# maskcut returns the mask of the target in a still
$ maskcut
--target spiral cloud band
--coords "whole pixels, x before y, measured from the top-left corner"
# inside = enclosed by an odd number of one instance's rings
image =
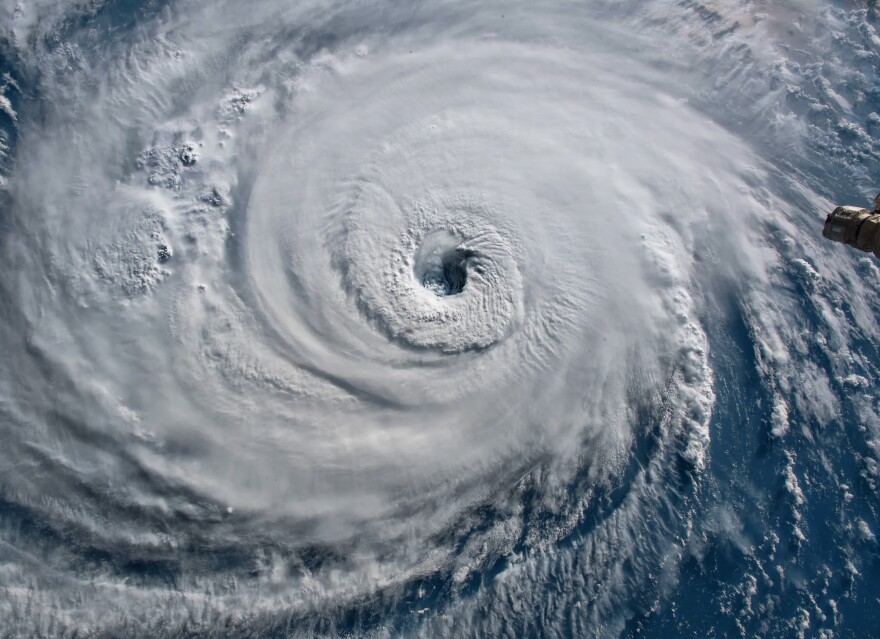
[[[278,135],[269,158],[260,167],[248,205],[244,232],[249,291],[258,300],[255,320],[271,351],[285,353],[291,379],[302,367],[336,383],[339,409],[321,408],[318,423],[303,440],[291,427],[288,397],[265,418],[281,432],[278,444],[321,464],[308,463],[309,473],[325,473],[335,497],[349,481],[357,492],[423,490],[451,472],[460,480],[472,469],[498,477],[498,466],[517,469],[538,448],[588,436],[600,451],[626,445],[631,436],[628,418],[620,409],[628,392],[648,397],[671,379],[682,358],[704,358],[703,337],[688,317],[690,302],[680,273],[691,267],[687,239],[662,228],[652,200],[679,198],[697,221],[712,204],[700,192],[666,193],[661,180],[671,164],[688,165],[707,141],[686,127],[712,127],[674,106],[656,105],[653,137],[669,136],[663,150],[678,147],[676,157],[642,148],[643,132],[631,127],[640,89],[604,76],[598,63],[495,45],[490,55],[458,49],[462,64],[443,64],[452,51],[348,60],[321,71],[295,120],[309,123]],[[451,267],[461,269],[461,291],[451,292],[436,284]],[[519,74],[543,78],[539,96],[524,96]],[[592,70],[590,87],[572,90],[570,79]],[[711,399],[709,378],[685,381]],[[611,143],[596,138],[595,128],[619,131]],[[338,469],[358,467],[360,472],[346,480]],[[628,175],[621,167],[639,167]]]
[[[286,6],[191,1],[132,9],[39,3],[6,10],[4,186],[0,399],[2,626],[13,635],[121,636],[615,636],[673,629],[677,603],[715,544],[745,567],[730,580],[736,628],[762,633],[760,605],[779,607],[779,630],[848,627],[831,584],[824,591],[833,605],[777,580],[773,562],[805,562],[809,480],[831,466],[798,451],[794,437],[823,442],[836,418],[850,425],[859,451],[831,482],[843,491],[870,480],[879,429],[867,399],[847,402],[846,385],[870,389],[876,306],[864,292],[877,267],[819,246],[803,230],[840,190],[862,188],[878,156],[872,137],[850,123],[862,107],[842,94],[864,80],[833,65],[821,79],[798,52],[798,32],[836,30],[835,53],[865,62],[876,36],[863,9],[806,9],[795,1],[762,11],[716,2],[482,4],[446,2],[403,9],[380,3]],[[729,439],[738,432],[767,434],[766,472],[786,478],[778,500],[760,498],[761,527],[733,506],[750,491],[724,467],[747,471],[754,451]],[[859,572],[853,549],[875,523],[869,482],[863,508],[836,555]]]

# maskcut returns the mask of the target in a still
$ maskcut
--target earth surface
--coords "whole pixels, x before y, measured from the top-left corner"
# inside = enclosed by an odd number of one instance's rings
[[[880,633],[880,398],[878,394],[878,260],[820,237],[824,218],[838,203],[868,206],[880,187],[880,18],[873,3],[790,0],[613,0],[504,2],[302,2],[2,0],[0,15],[0,635],[12,637],[872,637]]]

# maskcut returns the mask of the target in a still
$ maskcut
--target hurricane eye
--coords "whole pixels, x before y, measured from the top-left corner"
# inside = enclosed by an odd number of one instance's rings
[[[413,274],[417,282],[426,290],[441,298],[459,295],[464,291],[468,283],[470,269],[475,266],[477,251],[464,245],[460,236],[453,231],[440,229],[430,232],[423,238],[414,258]]]
[[[422,277],[421,282],[424,287],[439,297],[453,296],[462,293],[467,284],[469,263],[474,255],[474,252],[463,248],[454,248],[443,253],[436,264],[426,270]]]

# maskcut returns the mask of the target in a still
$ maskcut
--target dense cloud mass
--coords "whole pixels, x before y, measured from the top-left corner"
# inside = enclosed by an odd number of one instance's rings
[[[852,3],[798,1],[374,2],[38,2],[0,2],[0,345],[0,634],[12,636],[364,636],[375,637],[860,636],[878,618],[880,434],[877,406],[878,265],[871,257],[821,242],[823,216],[839,201],[864,205],[874,196],[880,156],[880,44],[872,8]]]

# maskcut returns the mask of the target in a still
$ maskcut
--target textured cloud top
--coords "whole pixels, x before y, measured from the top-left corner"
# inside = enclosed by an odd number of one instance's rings
[[[608,636],[675,629],[674,612],[694,573],[708,580],[707,547],[736,548],[730,598],[748,599],[729,622],[744,632],[847,628],[830,576],[821,602],[810,585],[780,598],[788,570],[808,570],[810,488],[821,467],[840,466],[830,484],[851,497],[837,530],[845,540],[826,561],[859,574],[859,548],[875,543],[878,426],[873,411],[877,265],[822,245],[812,229],[836,196],[865,190],[877,160],[871,77],[878,39],[866,10],[698,2],[440,3],[402,7],[363,1],[327,6],[262,2],[128,6],[37,3],[4,8],[3,159],[0,403],[1,628],[13,635],[229,636]],[[842,423],[859,453],[828,466],[800,451],[803,440],[825,445],[828,423]],[[746,487],[757,446],[781,489]],[[768,601],[779,607],[779,627],[759,627]],[[746,515],[749,490],[758,493],[759,524]],[[861,581],[852,575],[851,600],[858,605]]]

